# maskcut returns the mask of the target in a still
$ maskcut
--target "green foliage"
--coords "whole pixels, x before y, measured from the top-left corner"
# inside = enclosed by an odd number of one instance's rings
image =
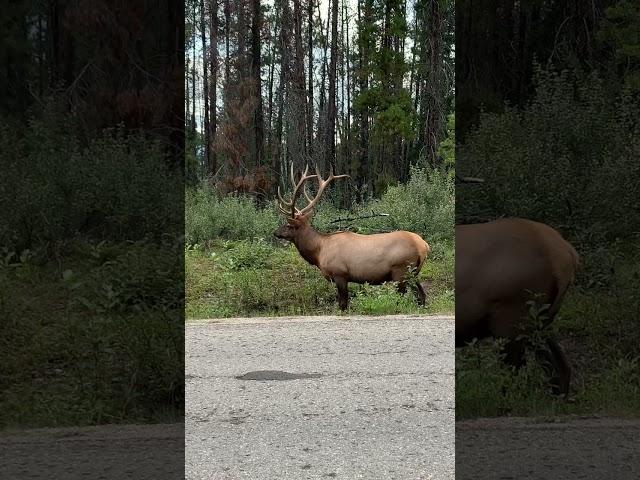
[[[386,284],[382,286],[375,286],[365,285],[356,290],[356,294],[351,303],[351,310],[367,315],[386,315],[402,313],[421,312],[412,293],[408,292],[404,295],[397,292],[394,284]]]
[[[187,318],[223,317],[245,315],[320,314],[337,312],[335,287],[325,280],[317,269],[307,264],[292,245],[282,249],[282,242],[276,242],[273,232],[285,218],[279,218],[273,205],[260,210],[252,199],[241,197],[220,197],[213,189],[201,188],[187,191],[186,206],[186,272]],[[408,184],[390,187],[380,200],[373,200],[348,211],[338,210],[328,196],[319,204],[313,219],[313,226],[324,233],[348,228],[364,233],[372,233],[401,229],[413,231],[425,237],[433,249],[421,273],[420,279],[431,284],[427,294],[429,301],[426,309],[418,307],[412,291],[403,296],[394,291],[395,286],[379,287],[350,285],[353,296],[351,308],[352,313],[375,314],[410,312],[445,312],[453,310],[454,274],[453,212],[454,206],[453,181],[447,173],[441,170],[414,168]],[[352,220],[348,225],[334,220],[370,215],[372,211],[388,213],[388,217]]]
[[[640,301],[636,295],[640,284],[640,270],[635,260],[640,252],[640,246],[634,241],[598,251],[585,256],[585,271],[580,272],[579,284],[570,289],[559,315],[551,325],[555,337],[561,340],[572,368],[571,402],[559,401],[546,394],[547,379],[539,364],[530,351],[526,369],[516,374],[500,360],[500,348],[503,341],[494,342],[490,341],[477,342],[456,352],[456,414],[458,418],[511,414],[532,416],[566,414],[637,415],[640,410],[639,394],[640,390],[640,362],[637,350],[637,340],[640,336]],[[546,333],[538,332],[528,336],[531,341],[538,344]],[[544,320],[544,307],[532,310],[532,316]],[[601,261],[607,273],[605,278],[597,267]]]
[[[184,271],[181,236],[183,185],[182,175],[170,167],[164,147],[152,137],[118,128],[91,135],[66,106],[51,99],[34,112],[27,126],[0,119],[0,155],[6,167],[0,186],[0,331],[0,349],[6,353],[0,369],[0,426],[51,426],[164,420],[180,417],[183,403],[183,284],[179,281]]]
[[[107,131],[96,139],[86,141],[81,138],[74,120],[62,113],[58,104],[46,105],[41,117],[32,118],[27,130],[0,119],[0,153],[6,166],[3,180],[0,184],[0,243],[18,250],[29,248],[48,242],[69,238],[79,232],[121,239],[159,238],[181,222],[182,179],[171,173],[159,144],[143,135],[126,134],[118,129]]]
[[[613,50],[616,64],[621,68],[624,82],[626,86],[636,92],[640,92],[640,30],[638,26],[640,22],[640,6],[636,1],[622,0],[616,4],[605,8],[605,18],[598,33],[598,39],[610,45]]]
[[[262,241],[227,241],[215,240],[206,247],[193,247],[186,251],[186,315],[189,319],[261,315],[265,316],[280,315],[339,314],[335,286],[322,277],[317,268],[306,263],[292,245],[285,247],[272,245]],[[350,312],[354,314],[381,315],[395,313],[434,313],[451,312],[453,308],[453,247],[442,247],[443,252],[428,261],[420,276],[421,281],[426,281],[431,284],[427,292],[428,304],[426,308],[418,307],[413,290],[403,295],[397,293],[395,284],[376,286],[350,284],[351,299]]]
[[[412,231],[421,235],[426,241],[434,246],[441,242],[453,242],[454,228],[453,224],[455,207],[454,186],[453,179],[442,169],[432,169],[412,168],[411,177],[408,183],[390,187],[380,200],[372,200],[360,208],[360,212],[364,214],[372,211],[389,214],[389,217],[380,217],[364,220],[359,224],[360,230],[365,233],[379,231],[402,230]]]
[[[595,74],[587,76],[537,69],[536,93],[530,104],[521,109],[507,108],[503,114],[484,114],[480,124],[459,149],[458,165],[466,166],[463,175],[480,176],[486,180],[482,186],[464,186],[457,189],[458,220],[480,217],[491,218],[501,215],[526,217],[592,235],[605,235],[609,238],[623,237],[640,228],[640,215],[629,211],[629,205],[635,204],[640,195],[640,171],[636,160],[640,155],[640,107],[630,96],[623,94],[614,99],[609,98],[602,81]]]
[[[455,167],[455,148],[456,144],[455,127],[455,113],[453,113],[448,116],[447,123],[447,136],[440,144],[438,153],[444,160],[444,165],[450,168]]]
[[[184,345],[182,337],[183,285],[175,280],[182,276],[181,243],[159,246],[144,242],[128,243],[95,243],[77,240],[60,246],[55,261],[50,261],[38,251],[25,255],[6,254],[4,263],[0,268],[0,349],[3,353],[3,362],[0,368],[0,427],[17,426],[56,426],[127,422],[172,421],[182,415],[184,373],[183,368]]]
[[[187,190],[185,205],[186,244],[202,243],[214,238],[233,239],[244,239],[273,238],[273,233],[282,221],[278,217],[277,211],[274,205],[262,210],[258,209],[253,199],[245,197],[220,197],[215,190],[207,188],[199,188]]]

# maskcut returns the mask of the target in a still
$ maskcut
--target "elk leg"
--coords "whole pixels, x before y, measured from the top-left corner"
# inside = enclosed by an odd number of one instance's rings
[[[517,371],[524,366],[526,362],[526,358],[525,353],[526,347],[524,341],[520,340],[511,340],[503,347],[502,352],[504,355],[504,362],[508,365],[513,367]]]
[[[422,284],[418,281],[416,281],[415,285],[414,283],[414,288],[418,297],[418,304],[421,306],[425,306],[426,302],[426,293],[424,289]]]
[[[565,399],[569,397],[569,392],[571,376],[571,369],[566,356],[560,345],[552,338],[548,337],[546,340],[546,347],[539,348],[536,352],[537,357],[546,373],[550,378],[550,383],[553,395],[562,395]]]
[[[348,306],[348,284],[347,280],[341,277],[338,277],[334,279],[337,289],[337,294],[339,306],[342,311],[346,310]]]
[[[397,291],[401,294],[405,294],[407,289],[406,286],[406,282],[404,281],[399,281],[397,287]]]

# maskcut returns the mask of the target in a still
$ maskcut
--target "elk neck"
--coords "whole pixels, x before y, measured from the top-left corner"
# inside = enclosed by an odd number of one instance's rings
[[[316,266],[318,265],[318,258],[324,237],[324,235],[318,232],[312,227],[309,225],[304,228],[295,239],[294,243],[301,256],[310,264]]]

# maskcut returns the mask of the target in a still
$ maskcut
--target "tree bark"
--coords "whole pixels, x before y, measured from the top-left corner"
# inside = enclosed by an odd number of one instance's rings
[[[203,97],[204,101],[203,116],[204,150],[205,176],[208,177],[212,176],[215,172],[210,161],[210,136],[209,113],[209,89],[208,66],[206,35],[205,6],[205,0],[201,0],[200,5],[200,20],[201,38],[203,57]]]
[[[338,0],[332,0],[331,37],[331,57],[329,69],[329,86],[327,116],[327,130],[325,151],[326,157],[326,165],[330,167],[331,172],[335,173],[336,169],[335,159],[335,135],[336,113],[336,86],[337,62],[338,10]]]
[[[252,91],[255,96],[256,105],[253,117],[255,166],[261,166],[264,158],[264,124],[262,94],[261,71],[261,36],[262,16],[260,0],[252,0],[252,24],[251,28],[252,42],[252,60],[251,64],[252,78]]]
[[[210,52],[211,88],[210,86],[210,117],[208,141],[207,147],[209,151],[209,158],[211,167],[210,174],[215,175],[217,171],[217,155],[214,147],[217,130],[217,88],[218,66],[218,0],[211,0],[210,11],[210,29],[211,33]]]

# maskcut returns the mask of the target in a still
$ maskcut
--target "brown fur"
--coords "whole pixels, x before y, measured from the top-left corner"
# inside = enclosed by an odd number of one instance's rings
[[[492,337],[507,338],[513,340],[522,332],[523,321],[528,317],[526,301],[531,300],[531,292],[543,295],[541,302],[549,304],[548,322],[552,321],[557,313],[567,290],[574,278],[579,261],[577,252],[557,231],[545,224],[523,219],[512,218],[474,225],[461,225],[456,227],[456,346],[461,346],[474,338]],[[561,389],[568,391],[569,367],[560,352],[555,354],[556,369],[563,375]],[[512,362],[518,366],[523,362],[520,353],[513,355]],[[551,350],[558,350],[559,346],[554,345]]]

